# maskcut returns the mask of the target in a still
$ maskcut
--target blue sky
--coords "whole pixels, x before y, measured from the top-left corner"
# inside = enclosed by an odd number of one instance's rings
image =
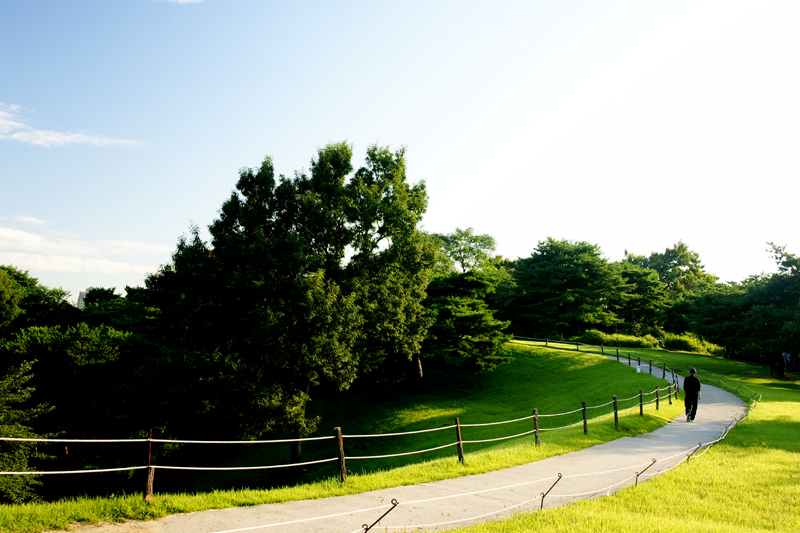
[[[699,253],[708,270],[731,282],[775,267],[765,250],[770,240],[799,253],[797,210],[800,132],[800,3],[764,1],[503,1],[301,2],[214,0],[181,3],[151,0],[75,1],[0,2],[0,262],[28,270],[46,285],[65,287],[75,297],[88,286],[142,285],[144,276],[168,261],[178,237],[193,223],[207,227],[235,185],[238,168],[256,166],[269,154],[283,175],[306,168],[318,147],[343,140],[353,143],[357,167],[370,143],[407,147],[410,181],[426,180],[430,200],[424,228],[439,233],[467,227],[495,236],[499,253],[512,258],[526,256],[547,236],[598,243],[609,260],[621,259],[625,249],[640,255],[663,250],[682,240]]]

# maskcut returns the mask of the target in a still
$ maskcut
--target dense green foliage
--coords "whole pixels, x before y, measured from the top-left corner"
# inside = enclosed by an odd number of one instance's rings
[[[39,436],[33,432],[28,424],[33,420],[51,410],[45,405],[25,406],[33,390],[28,384],[31,378],[31,362],[24,362],[17,366],[12,366],[0,379],[0,437],[9,438],[35,438]],[[9,472],[29,472],[34,470],[29,463],[31,459],[41,459],[45,457],[35,451],[35,443],[29,442],[0,441],[0,471]],[[39,476],[13,476],[5,475],[0,477],[0,498],[15,504],[37,499],[33,488],[40,484]]]
[[[659,340],[651,335],[640,336],[628,335],[616,333],[605,333],[598,330],[588,330],[574,340],[582,343],[600,346],[619,347],[652,348],[659,348]]]
[[[184,381],[188,413],[195,423],[211,423],[227,437],[256,438],[275,431],[290,431],[299,437],[314,431],[317,421],[304,415],[312,387],[347,389],[359,373],[372,373],[391,380],[408,373],[411,361],[418,357],[430,320],[422,306],[435,255],[430,241],[416,228],[427,205],[424,184],[409,186],[406,182],[404,152],[373,146],[368,149],[366,164],[352,175],[351,147],[342,142],[320,149],[308,175],[297,172],[293,179],[275,177],[271,158],[266,158],[259,169],[242,169],[236,188],[210,227],[211,243],[203,242],[197,229],[180,241],[172,262],[147,280],[153,303],[161,312],[162,342],[181,353],[186,367],[193,369],[198,378]]]
[[[622,319],[614,313],[610,306],[610,302],[620,302],[624,297],[625,283],[617,270],[613,269],[601,255],[599,247],[586,242],[559,241],[549,238],[539,244],[529,258],[518,260],[513,273],[517,284],[518,296],[515,303],[513,324],[514,332],[534,337],[564,338],[576,335],[595,327],[612,328],[622,323]]]
[[[625,261],[656,272],[668,295],[673,300],[690,293],[694,292],[703,285],[716,283],[716,277],[705,272],[704,268],[697,253],[689,249],[685,243],[680,240],[677,244],[661,253],[654,252],[648,257],[626,253]]]
[[[30,326],[74,325],[78,319],[79,311],[67,301],[68,293],[60,288],[49,288],[39,283],[37,279],[29,275],[27,271],[23,271],[9,265],[0,265],[0,269],[10,280],[12,286],[18,294],[17,300],[19,311],[13,320],[3,328],[2,322],[0,322],[0,334],[7,336]]]
[[[457,367],[465,367],[470,370],[489,370],[509,361],[503,347],[510,340],[503,332],[511,322],[495,319],[495,311],[490,307],[499,288],[501,292],[514,280],[498,259],[491,257],[495,247],[494,239],[488,235],[475,235],[472,227],[465,230],[457,228],[453,234],[431,234],[433,241],[439,248],[436,272],[427,289],[427,299],[423,302],[432,320],[423,349],[426,356],[433,358],[438,363],[453,363]]]
[[[501,348],[509,340],[502,332],[510,323],[495,319],[485,300],[489,292],[493,289],[491,278],[479,272],[468,272],[439,276],[434,279],[427,288],[428,296],[424,303],[435,320],[429,329],[424,349],[427,356],[454,359],[458,364],[462,359],[470,369],[490,369],[508,361]]]
[[[4,270],[0,270],[0,328],[2,328],[14,320],[20,311],[19,307],[20,291]]]

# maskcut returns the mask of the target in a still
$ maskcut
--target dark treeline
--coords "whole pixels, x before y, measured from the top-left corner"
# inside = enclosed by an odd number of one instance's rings
[[[210,240],[205,242],[196,226],[180,239],[170,262],[144,280],[144,287],[126,287],[124,296],[111,287],[89,290],[80,309],[68,303],[65,291],[44,287],[28,274],[12,266],[0,266],[0,437],[54,436],[77,439],[145,437],[149,428],[159,437],[189,439],[252,439],[309,436],[321,423],[306,407],[315,398],[333,398],[352,387],[425,387],[427,374],[488,371],[510,359],[504,348],[510,334],[556,339],[589,338],[608,343],[625,338],[670,342],[682,335],[723,346],[724,355],[764,362],[783,372],[781,353],[798,353],[800,306],[800,260],[781,247],[769,244],[780,270],[776,274],[754,276],[740,283],[722,284],[705,271],[698,255],[682,243],[648,257],[629,254],[616,263],[605,260],[596,244],[548,239],[538,244],[529,257],[511,260],[494,255],[495,239],[466,228],[450,234],[428,234],[418,227],[428,204],[425,185],[407,183],[404,152],[371,145],[362,168],[352,167],[352,148],[344,142],[320,148],[307,173],[276,177],[270,157],[257,169],[241,169],[236,187],[209,228]],[[124,446],[61,446],[0,442],[0,469],[6,471],[98,468],[141,464],[141,453]],[[0,499],[17,502],[106,489],[48,478],[45,483],[29,476],[0,476]],[[302,454],[300,439],[290,452],[295,460]],[[174,453],[176,447],[161,447],[158,455]],[[109,486],[120,487],[122,473]]]

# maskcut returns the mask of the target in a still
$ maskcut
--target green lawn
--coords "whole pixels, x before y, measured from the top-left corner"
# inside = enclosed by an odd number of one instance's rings
[[[711,357],[661,352],[652,356],[669,363],[697,367],[705,382],[716,385],[720,376],[706,373],[710,371],[727,376],[726,383],[741,384],[762,394],[763,399],[747,418],[732,430],[724,441],[713,447],[703,456],[636,487],[625,488],[614,496],[579,502],[565,507],[524,514],[463,529],[463,533],[509,533],[535,531],[560,532],[614,532],[645,531],[653,533],[681,531],[746,533],[767,531],[796,532],[800,529],[800,419],[800,382],[770,379],[764,367]],[[742,388],[740,392],[751,393]]]
[[[637,407],[620,413],[620,431],[615,430],[610,406],[588,412],[601,418],[589,422],[589,434],[584,436],[581,424],[569,429],[542,433],[542,447],[535,447],[532,436],[496,443],[465,445],[466,464],[457,463],[455,446],[429,454],[389,459],[348,461],[349,476],[345,483],[338,482],[333,464],[296,473],[295,483],[269,489],[218,490],[214,487],[268,486],[276,481],[267,474],[230,473],[189,476],[157,470],[156,489],[184,484],[185,490],[157,493],[151,505],[144,504],[140,495],[119,495],[103,498],[75,498],[64,501],[16,506],[0,506],[0,531],[31,532],[63,528],[73,522],[123,521],[133,519],[151,519],[178,513],[339,495],[455,477],[504,468],[576,450],[625,436],[654,430],[683,412],[680,401],[669,406],[665,400],[657,412],[653,403],[646,406],[644,418],[639,416]],[[580,408],[583,400],[589,407],[611,401],[613,394],[626,398],[664,386],[666,382],[591,353],[552,349],[513,343],[513,363],[481,375],[428,371],[423,385],[357,389],[341,396],[319,398],[312,406],[309,414],[322,416],[319,435],[330,435],[334,426],[342,427],[344,435],[400,432],[447,426],[458,416],[462,424],[490,422],[527,417],[536,407],[540,414],[559,413]],[[345,439],[347,456],[374,455],[425,449],[455,441],[455,430],[447,430],[395,438]],[[217,448],[207,455],[214,464],[261,464],[284,461],[287,445],[249,445],[235,453]],[[463,440],[476,440],[514,434],[533,429],[532,420],[507,425],[462,429]],[[304,460],[332,456],[332,441],[308,442],[304,447]],[[539,419],[541,428],[561,426],[581,420],[579,412],[568,417]],[[620,404],[620,408],[638,405],[635,400]]]

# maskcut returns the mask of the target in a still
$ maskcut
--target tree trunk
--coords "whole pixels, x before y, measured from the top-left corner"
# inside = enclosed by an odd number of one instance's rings
[[[290,444],[291,447],[290,452],[290,462],[292,463],[299,462],[301,458],[302,446],[302,440],[303,435],[300,426],[293,431],[292,439],[298,439]],[[305,420],[306,403],[303,403],[302,416]],[[306,387],[306,395],[309,396],[310,387],[310,383],[308,383]]]
[[[421,358],[419,354],[414,355],[414,361],[416,364],[418,370],[418,374],[420,379],[423,378],[423,372]]]

